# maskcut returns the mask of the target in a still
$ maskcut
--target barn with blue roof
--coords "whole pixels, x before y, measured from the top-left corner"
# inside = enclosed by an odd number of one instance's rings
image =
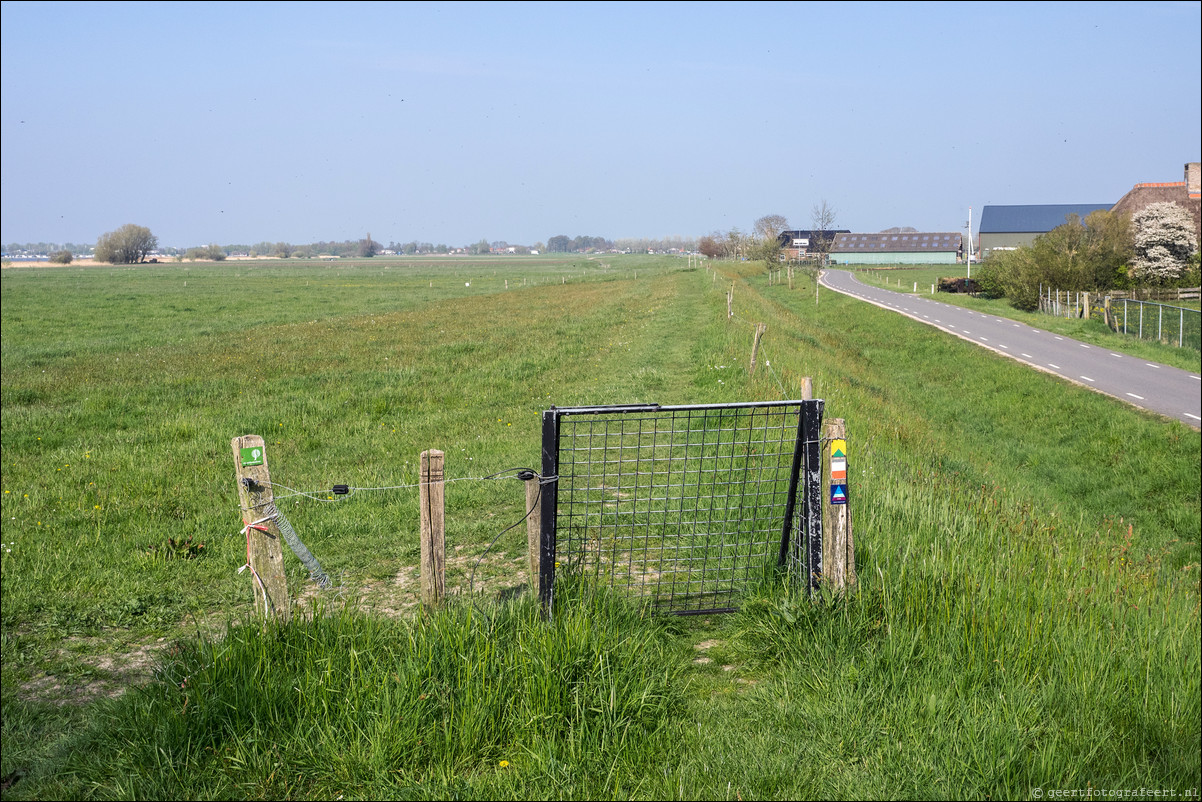
[[[1069,216],[1075,214],[1082,222],[1091,212],[1101,210],[1108,211],[1113,207],[1113,203],[1097,204],[996,205],[983,207],[979,232],[979,250],[984,257],[994,250],[1012,250],[1018,247],[1031,245],[1036,237],[1066,223]]]

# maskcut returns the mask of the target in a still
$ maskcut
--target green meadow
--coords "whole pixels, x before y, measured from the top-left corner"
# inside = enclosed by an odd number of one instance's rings
[[[1048,798],[1058,791],[1157,789],[1182,799],[1202,788],[1202,488],[1200,432],[1017,364],[903,317],[797,281],[792,291],[755,265],[642,256],[192,264],[8,269],[0,273],[2,541],[0,552],[1,777],[4,799],[417,798]],[[550,406],[646,402],[683,404],[799,398],[803,376],[846,427],[859,585],[848,596],[809,599],[781,575],[748,586],[736,614],[691,618],[660,617],[588,584],[565,586],[552,621],[543,620],[527,585],[524,525],[524,486],[497,473],[540,464],[540,412]],[[289,551],[284,558],[297,614],[287,626],[255,620],[230,439],[241,434],[263,435],[281,509],[335,584],[319,590]],[[447,604],[429,611],[418,605],[418,455],[432,447],[446,452]],[[747,369],[755,323],[767,324],[755,373]],[[328,492],[338,483],[364,488],[345,498]],[[1163,362],[1171,348],[1141,344]]]

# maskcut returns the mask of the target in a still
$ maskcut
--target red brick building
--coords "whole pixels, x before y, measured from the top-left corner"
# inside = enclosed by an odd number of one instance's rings
[[[1195,162],[1185,164],[1185,180],[1180,182],[1150,183],[1138,183],[1112,207],[1112,211],[1133,215],[1153,203],[1172,202],[1186,209],[1194,219],[1196,233],[1202,242],[1202,171],[1202,164]]]

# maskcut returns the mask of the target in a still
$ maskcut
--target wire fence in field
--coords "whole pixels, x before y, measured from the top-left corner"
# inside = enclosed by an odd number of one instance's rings
[[[544,487],[542,582],[546,603],[557,573],[581,575],[650,602],[659,611],[686,614],[734,610],[740,590],[771,567],[787,563],[803,576],[821,573],[820,438],[821,400],[768,403],[674,407],[648,406],[553,409],[544,414],[544,475],[556,477]]]
[[[1091,317],[1102,321],[1115,332],[1147,340],[1153,340],[1172,345],[1202,350],[1202,311],[1149,301],[1084,292],[1045,289],[1040,294],[1039,311],[1059,317],[1072,318]]]
[[[1151,339],[1202,351],[1202,313],[1197,310],[1157,303],[1130,299],[1110,299],[1111,328],[1118,332],[1143,339]]]

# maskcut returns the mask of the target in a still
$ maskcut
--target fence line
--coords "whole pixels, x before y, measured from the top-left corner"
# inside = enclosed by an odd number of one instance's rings
[[[1112,294],[1054,290],[1042,287],[1039,298],[1039,312],[1065,318],[1095,318],[1101,320],[1113,331],[1138,338],[1202,350],[1202,312],[1182,307],[1122,297]]]
[[[1202,288],[1198,287],[1191,288],[1151,288],[1131,290],[1111,290],[1106,293],[1113,298],[1129,298],[1133,300],[1160,301],[1170,300],[1168,301],[1197,300],[1202,296]]]

